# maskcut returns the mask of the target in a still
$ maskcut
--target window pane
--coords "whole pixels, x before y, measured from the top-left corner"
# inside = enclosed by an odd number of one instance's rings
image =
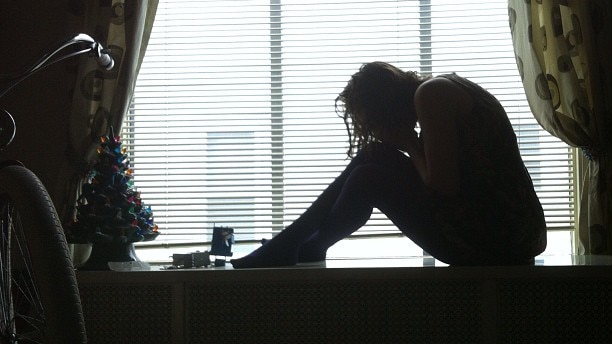
[[[128,148],[135,171],[135,184],[147,204],[151,206],[162,234],[154,241],[141,244],[146,246],[206,243],[210,240],[213,224],[235,227],[237,241],[255,242],[282,229],[300,215],[346,165],[347,136],[343,121],[335,113],[334,100],[354,72],[365,62],[383,60],[404,69],[432,75],[455,72],[480,84],[494,94],[506,109],[517,134],[521,151],[546,212],[549,228],[570,230],[573,226],[572,151],[564,144],[541,129],[531,114],[516,67],[507,17],[507,1],[463,2],[434,0],[386,1],[283,1],[242,1],[160,0],[152,35],[137,82],[132,105],[123,127],[122,138]],[[355,234],[397,233],[395,227],[380,212],[375,212],[367,225]]]

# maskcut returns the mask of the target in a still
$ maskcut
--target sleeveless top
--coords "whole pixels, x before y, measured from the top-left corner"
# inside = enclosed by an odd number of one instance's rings
[[[471,95],[475,102],[472,111],[457,121],[460,180],[460,190],[457,196],[451,197],[441,195],[431,191],[434,219],[448,239],[478,257],[501,257],[521,259],[530,259],[544,251],[546,244],[546,225],[542,207],[535,192],[534,187],[520,154],[515,133],[503,107],[495,97],[478,85],[453,73],[439,76],[455,82]]]

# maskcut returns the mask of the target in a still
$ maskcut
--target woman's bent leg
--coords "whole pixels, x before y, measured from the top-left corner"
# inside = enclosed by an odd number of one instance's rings
[[[383,145],[376,145],[370,155],[359,154],[301,217],[272,239],[249,255],[232,261],[235,268],[269,267],[293,265],[298,262],[316,261],[325,259],[327,249],[335,243],[349,235],[365,224],[371,215],[373,208],[378,208],[407,236],[434,256],[449,253],[453,247],[441,234],[434,223],[422,181],[409,158],[398,151]]]
[[[231,261],[235,268],[245,268],[264,267],[285,266],[297,264],[298,258],[298,249],[302,242],[303,242],[314,234],[323,220],[327,218],[344,187],[346,180],[354,169],[364,163],[366,158],[363,152],[354,157],[344,170],[323,192],[309,207],[303,214],[290,225],[281,232],[268,241],[262,246],[243,258],[235,259]]]
[[[438,259],[450,263],[464,262],[466,254],[443,234],[434,220],[429,199],[423,183],[409,158],[398,152],[399,156],[385,156],[385,159],[361,165],[352,172],[329,215],[310,239],[301,246],[299,254],[299,262],[309,262],[325,260],[327,249],[364,225],[369,218],[373,208],[379,209],[411,240]]]
[[[378,208],[399,228],[428,228],[432,226],[432,222],[422,182],[410,159],[399,152],[379,156],[376,160],[358,167],[352,172],[329,215],[310,239],[302,245],[299,254],[299,262],[306,262],[317,261],[325,259],[327,249],[363,226],[369,218],[374,207]]]

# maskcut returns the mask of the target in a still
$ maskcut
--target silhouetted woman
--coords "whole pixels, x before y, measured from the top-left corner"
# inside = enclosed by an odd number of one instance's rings
[[[546,226],[542,208],[519,152],[515,134],[505,111],[497,99],[478,85],[455,74],[442,75],[432,78],[424,78],[413,72],[405,72],[385,62],[366,63],[351,78],[336,100],[336,109],[343,117],[349,133],[349,156],[354,156],[345,169],[324,191],[298,219],[270,240],[247,256],[232,261],[234,268],[252,268],[285,266],[325,260],[327,249],[365,224],[375,207],[384,213],[400,231],[435,258],[451,265],[495,265],[528,264],[546,248]]]

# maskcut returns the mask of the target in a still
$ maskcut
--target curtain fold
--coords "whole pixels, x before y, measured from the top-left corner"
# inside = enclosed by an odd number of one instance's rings
[[[67,150],[69,169],[74,172],[70,181],[66,186],[67,194],[63,216],[72,217],[70,211],[77,197],[83,177],[96,155],[101,136],[109,135],[112,127],[116,136],[120,133],[122,121],[129,108],[135,83],[150,35],[158,3],[158,0],[98,0],[83,2],[79,11],[83,18],[82,32],[88,33],[108,49],[115,62],[114,68],[109,71],[100,68],[95,60],[85,56],[80,59],[72,102],[68,132],[69,140]]]
[[[612,224],[610,220],[612,209],[612,115],[612,3],[608,0],[571,1],[551,0],[528,1],[520,0],[509,0],[509,18],[517,64],[532,113],[542,127],[579,151],[574,172],[578,180],[577,196],[577,228],[580,244],[579,253],[592,254],[612,254]]]

